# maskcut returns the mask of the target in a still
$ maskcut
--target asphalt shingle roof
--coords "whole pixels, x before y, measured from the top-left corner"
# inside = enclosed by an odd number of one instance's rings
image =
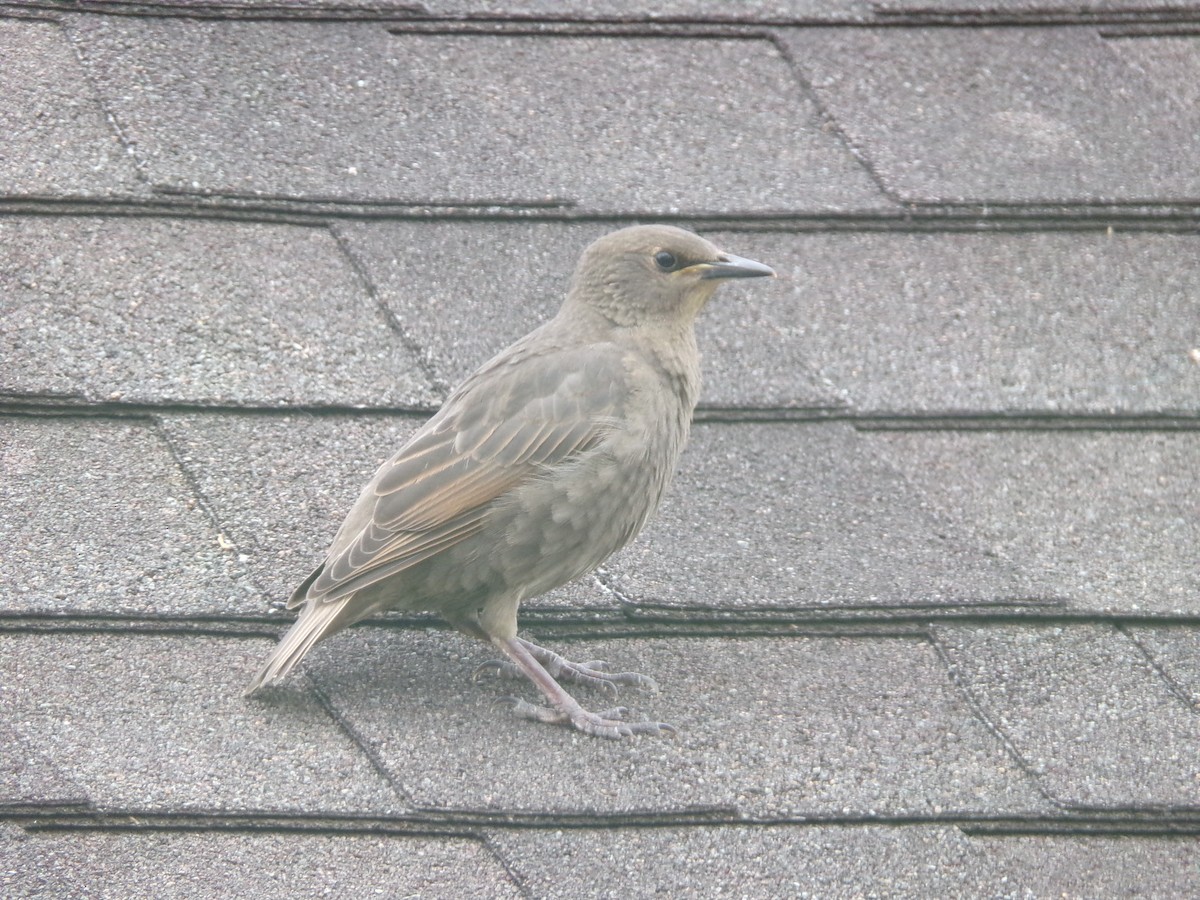
[[[1197,197],[1200,187],[1195,167],[1186,164],[1198,151],[1197,109],[1175,85],[1194,84],[1196,65],[1171,64],[1179,39],[1084,28],[995,27],[970,29],[864,28],[790,30],[784,40],[819,97],[865,156],[872,160],[882,182],[906,200],[921,202],[985,201],[994,203],[1167,202]]]
[[[1199,265],[1200,4],[907,1],[598,3],[276,0],[205,4],[12,0],[0,4],[0,783],[0,894],[6,896],[808,896],[1183,897],[1200,893],[1200,568],[1200,270]],[[779,270],[776,282],[725,289],[699,325],[706,386],[674,488],[647,532],[594,575],[525,605],[526,632],[567,655],[653,675],[661,692],[577,693],[597,710],[618,702],[679,732],[611,743],[515,718],[507,707],[531,688],[476,671],[492,654],[429,617],[388,614],[321,643],[289,681],[249,700],[241,692],[288,620],[282,603],[316,562],[363,482],[468,371],[555,311],[579,251],[600,233],[641,221],[675,221]]]

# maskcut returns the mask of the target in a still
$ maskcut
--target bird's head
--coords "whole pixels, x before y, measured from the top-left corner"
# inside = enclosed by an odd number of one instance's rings
[[[727,279],[776,275],[771,268],[763,264],[724,252],[708,241],[692,233],[672,226],[649,225],[630,227],[611,233],[595,241],[584,251],[573,277],[567,303],[573,306],[582,304],[618,325],[631,326],[653,323],[689,325],[722,282]]]

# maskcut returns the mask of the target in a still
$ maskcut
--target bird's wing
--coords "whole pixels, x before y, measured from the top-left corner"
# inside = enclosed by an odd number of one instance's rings
[[[503,365],[488,365],[453,394],[441,411],[379,470],[348,515],[320,571],[294,595],[290,606],[307,599],[336,600],[436,555],[480,530],[491,503],[524,481],[594,445],[620,416],[625,378],[621,355],[615,348],[591,346],[585,349],[511,358]]]

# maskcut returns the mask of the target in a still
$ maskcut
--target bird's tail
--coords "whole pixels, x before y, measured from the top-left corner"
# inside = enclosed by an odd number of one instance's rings
[[[253,678],[243,695],[248,696],[260,688],[283,679],[319,640],[342,627],[341,615],[346,605],[346,599],[329,602],[311,602],[305,606],[297,620],[275,648],[263,666]]]

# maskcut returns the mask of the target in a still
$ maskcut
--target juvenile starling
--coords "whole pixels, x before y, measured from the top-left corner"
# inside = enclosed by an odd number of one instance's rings
[[[651,685],[652,680],[633,673],[609,673],[601,663],[573,663],[516,635],[519,603],[586,574],[637,535],[662,498],[687,437],[701,381],[693,321],[724,279],[775,275],[769,266],[725,253],[694,234],[669,226],[638,226],[603,236],[584,251],[559,314],[490,360],[461,384],[440,409],[370,480],[337,533],[324,561],[294,592],[287,606],[304,608],[245,693],[285,677],[316,642],[372,614],[389,609],[436,612],[459,630],[493,644],[509,661],[496,668],[525,674],[545,697],[548,707],[516,701],[517,711],[526,717],[610,738],[672,730],[660,722],[623,722],[624,709],[589,712],[561,687],[555,677],[614,689],[618,684]]]

